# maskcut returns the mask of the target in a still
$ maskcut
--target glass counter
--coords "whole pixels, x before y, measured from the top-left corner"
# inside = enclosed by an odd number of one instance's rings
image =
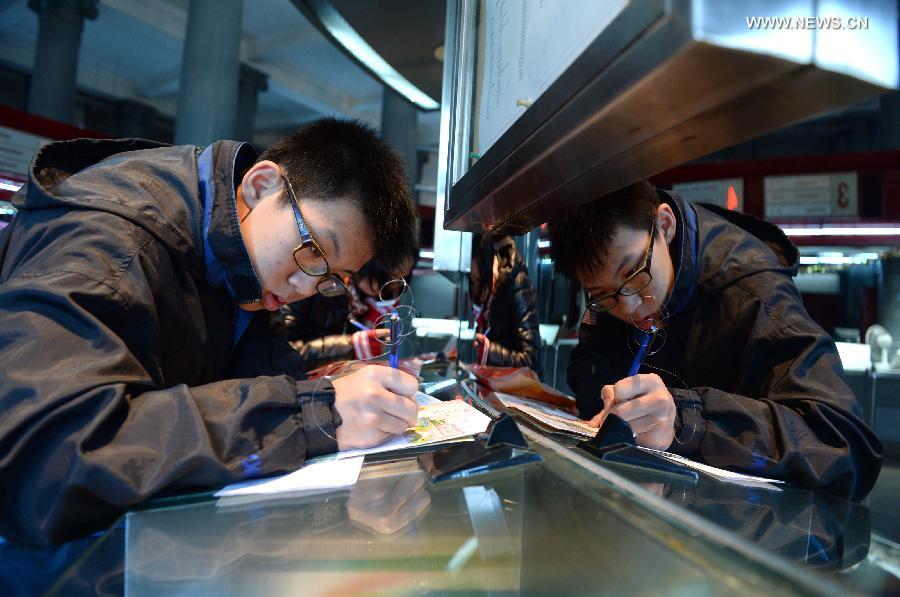
[[[84,548],[50,589],[50,594],[213,595],[520,593],[685,595],[730,594],[804,594],[887,593],[897,589],[900,560],[895,537],[873,537],[868,507],[815,492],[787,487],[781,492],[730,485],[703,475],[696,482],[637,467],[602,462],[577,448],[525,430],[530,444],[544,461],[459,480],[431,484],[415,458],[366,463],[353,490],[299,499],[271,499],[233,507],[205,495],[158,501],[131,513],[99,538],[84,541]]]

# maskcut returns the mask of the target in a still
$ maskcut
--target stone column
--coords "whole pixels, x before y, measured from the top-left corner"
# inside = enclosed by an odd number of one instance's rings
[[[415,201],[414,186],[416,179],[417,163],[416,159],[417,145],[417,118],[418,112],[416,107],[410,102],[389,88],[384,87],[381,123],[381,137],[397,151],[403,160],[405,172],[409,182],[411,195]]]
[[[240,70],[236,135],[236,140],[251,142],[254,135],[259,93],[268,90],[267,78],[267,74],[252,67],[241,64]]]
[[[28,112],[71,125],[73,119],[77,69],[81,37],[85,18],[94,19],[97,15],[97,0],[29,0],[28,7],[38,14],[39,28],[28,100]]]
[[[217,140],[236,137],[240,48],[242,11],[242,0],[191,0],[186,31],[176,118],[175,143],[205,145]]]

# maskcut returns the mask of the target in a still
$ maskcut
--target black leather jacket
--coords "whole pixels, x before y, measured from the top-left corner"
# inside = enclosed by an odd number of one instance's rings
[[[488,365],[515,367],[530,367],[540,374],[540,344],[539,325],[536,307],[536,293],[532,285],[523,261],[514,250],[509,258],[501,260],[496,288],[488,315],[490,348],[487,361]]]
[[[676,269],[673,292],[665,307],[672,314],[666,322],[667,339],[661,351],[647,358],[641,372],[658,372],[677,403],[676,438],[669,450],[715,465],[861,499],[873,487],[881,467],[882,445],[863,421],[856,399],[844,380],[842,367],[832,338],[808,316],[792,278],[798,266],[798,251],[776,226],[743,214],[687,203],[675,194],[661,192],[678,217],[678,231],[669,246]],[[580,416],[588,419],[601,410],[600,388],[626,377],[633,354],[625,345],[626,324],[605,314],[582,323],[578,342],[568,365],[568,382],[575,391]]]
[[[327,298],[317,294],[310,298],[283,306],[281,311],[286,331],[286,338],[303,359],[303,370],[307,371],[329,361],[355,358],[351,336],[355,329],[350,329],[349,319],[349,305],[347,296]]]

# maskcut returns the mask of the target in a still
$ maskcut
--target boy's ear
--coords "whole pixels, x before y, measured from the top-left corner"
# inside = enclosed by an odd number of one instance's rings
[[[264,160],[253,165],[245,174],[241,182],[241,189],[244,203],[252,211],[262,200],[273,193],[279,193],[283,185],[281,175],[282,171],[281,167],[272,161]]]
[[[663,202],[657,209],[657,226],[662,234],[664,239],[667,244],[671,242],[675,235],[677,226],[677,220],[671,206]]]

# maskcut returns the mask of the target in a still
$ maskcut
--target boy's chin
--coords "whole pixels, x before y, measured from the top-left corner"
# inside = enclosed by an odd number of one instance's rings
[[[654,326],[658,327],[660,322],[657,315],[651,315],[642,319],[633,321],[634,325],[639,328],[645,331],[649,331]]]
[[[238,307],[246,311],[251,312],[255,312],[261,310],[265,308],[261,302],[255,303],[241,303],[237,304]]]
[[[253,312],[263,310],[274,312],[279,310],[283,303],[276,295],[268,291],[265,291],[260,301],[255,303],[240,303],[236,305],[246,311]]]

